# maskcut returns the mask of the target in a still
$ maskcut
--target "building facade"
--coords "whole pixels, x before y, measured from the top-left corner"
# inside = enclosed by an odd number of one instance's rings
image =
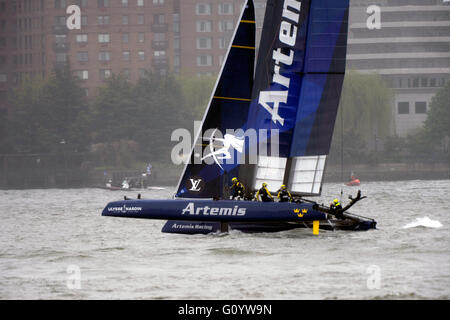
[[[148,70],[164,75],[169,72],[187,72],[197,74],[217,74],[223,61],[233,31],[243,4],[242,0],[211,1],[205,0],[0,0],[0,109],[5,112],[7,97],[11,90],[29,77],[49,74],[54,68],[70,64],[74,74],[80,78],[88,96],[112,74],[122,74],[134,82]],[[71,5],[77,5],[80,9],[80,29],[68,29],[67,21],[73,13],[65,11]]]
[[[391,134],[404,137],[423,125],[432,99],[436,92],[450,80],[450,7],[444,0],[380,0],[376,1],[360,0],[352,0],[351,4],[347,60],[348,68],[364,73],[380,73],[386,80],[395,93],[395,100],[392,107],[394,121]],[[381,20],[380,28],[369,28],[367,22],[371,11],[367,12],[370,5],[375,5],[379,7]]]

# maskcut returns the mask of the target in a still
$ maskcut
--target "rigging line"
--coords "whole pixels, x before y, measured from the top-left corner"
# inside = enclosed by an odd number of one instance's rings
[[[344,120],[343,116],[344,110],[344,105],[342,105],[340,118],[341,126],[341,183],[344,183],[343,172],[343,164],[344,158],[343,153],[344,133],[343,135],[344,129]],[[343,193],[343,189],[341,185],[341,199],[340,199],[342,202]]]

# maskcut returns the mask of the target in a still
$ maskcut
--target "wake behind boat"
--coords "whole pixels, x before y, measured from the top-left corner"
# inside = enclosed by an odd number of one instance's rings
[[[109,203],[103,211],[104,216],[168,220],[162,232],[200,234],[236,229],[245,232],[275,232],[299,228],[312,228],[315,235],[320,228],[330,230],[368,230],[376,227],[375,220],[348,213],[348,209],[363,198],[360,193],[343,209],[337,198],[332,206],[326,207],[304,197],[320,196],[345,73],[349,4],[348,0],[268,0],[255,71],[255,35],[256,25],[253,1],[247,0],[244,5],[208,106],[189,158],[182,174],[173,200],[128,200]],[[289,190],[289,202],[253,202],[255,193],[264,201],[274,199],[270,194],[282,188]],[[233,200],[229,190],[232,180],[241,183],[241,200]]]

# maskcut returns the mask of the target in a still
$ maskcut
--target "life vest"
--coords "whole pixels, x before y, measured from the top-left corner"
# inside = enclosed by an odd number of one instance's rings
[[[292,200],[292,196],[291,195],[287,189],[282,189],[284,190],[280,190],[277,196],[280,200],[280,202],[288,202]]]
[[[270,193],[267,189],[266,187],[262,187],[258,192],[256,196],[258,199],[258,195],[260,195],[263,202],[269,202],[273,201],[273,198]]]

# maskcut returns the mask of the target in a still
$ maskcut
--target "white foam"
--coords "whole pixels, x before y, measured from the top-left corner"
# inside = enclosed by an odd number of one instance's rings
[[[442,227],[443,226],[439,221],[435,220],[431,220],[431,219],[427,217],[422,217],[424,218],[416,218],[416,220],[404,226],[403,229],[410,228],[419,227],[438,228]]]

